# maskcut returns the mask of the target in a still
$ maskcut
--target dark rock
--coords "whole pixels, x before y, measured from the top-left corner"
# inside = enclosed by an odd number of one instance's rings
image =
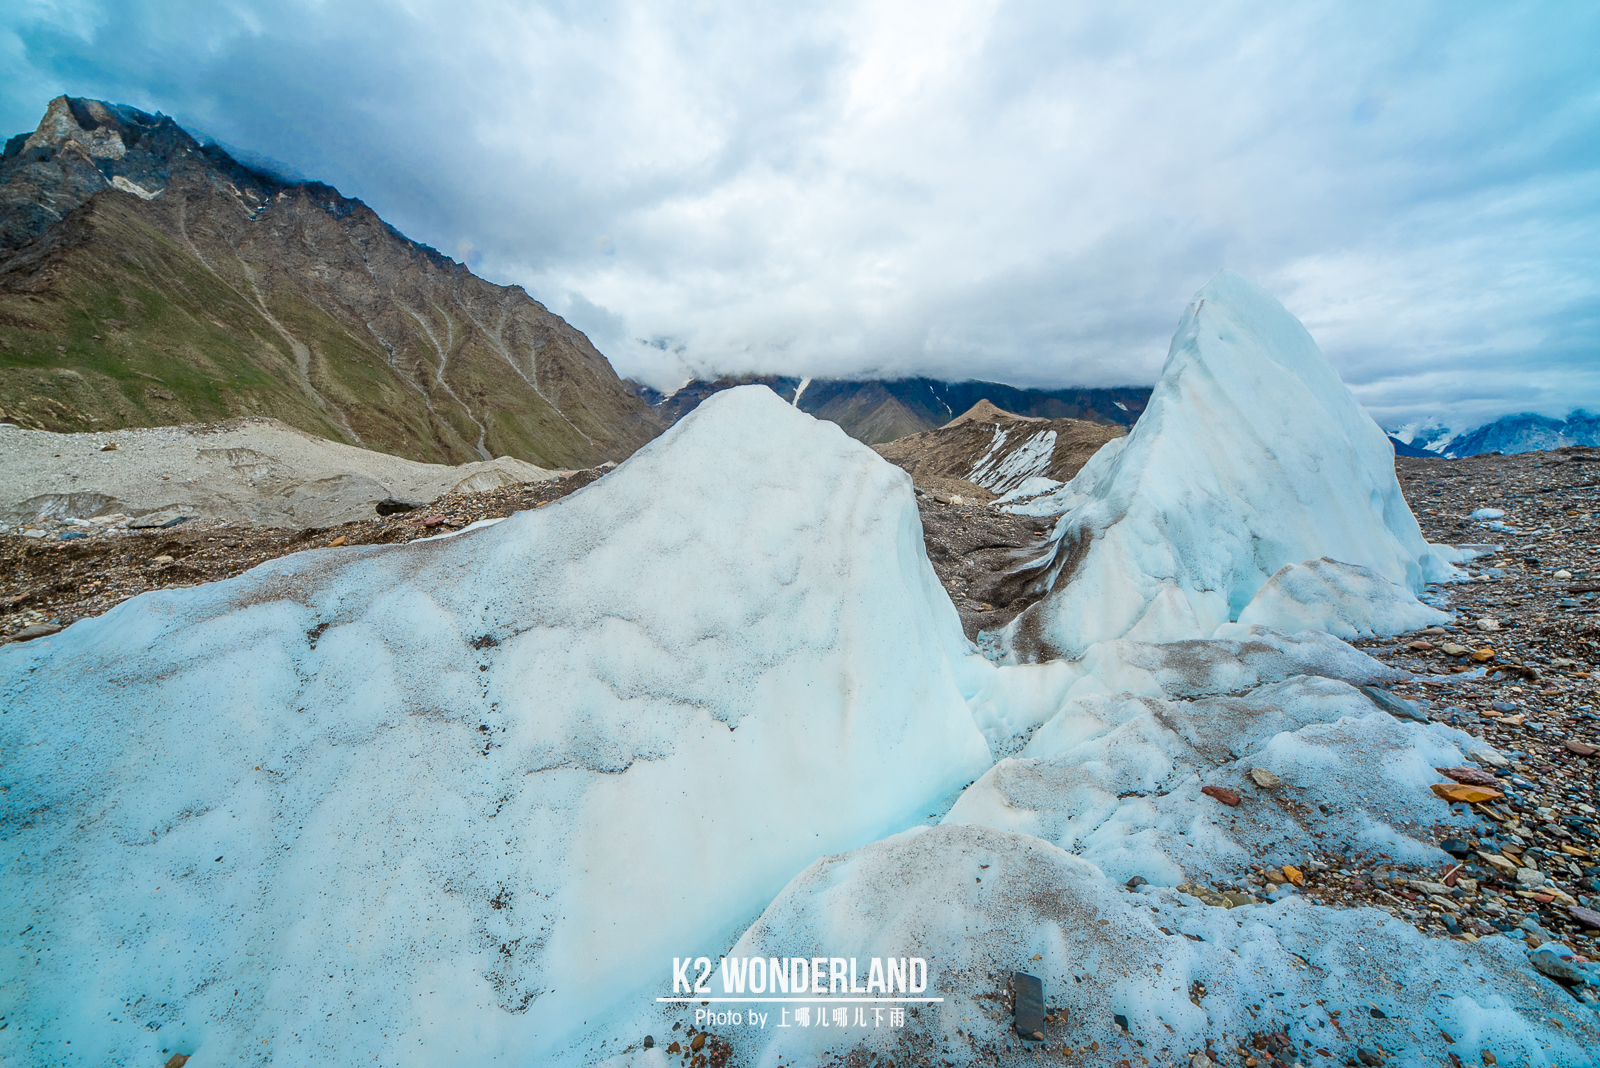
[[[1113,1019],[1117,1026],[1124,1032],[1129,1032],[1129,1025],[1126,1016],[1121,1014],[1114,1014]]]
[[[1370,1066],[1376,1068],[1385,1064],[1386,1060],[1382,1055],[1375,1051],[1359,1046],[1356,1051],[1356,1057],[1362,1065]]]
[[[1458,858],[1464,858],[1471,855],[1473,851],[1469,843],[1460,839],[1446,839],[1440,843],[1440,848],[1447,853]]]
[[[1133,876],[1125,885],[1131,891],[1142,885],[1147,885],[1147,880],[1141,876]]]
[[[1497,787],[1501,785],[1495,775],[1480,768],[1458,767],[1436,767],[1434,771],[1461,784],[1480,786]]]
[[[1399,719],[1410,720],[1423,723],[1431,722],[1428,715],[1415,704],[1384,689],[1369,685],[1362,685],[1358,689],[1381,709]]]
[[[10,636],[13,641],[27,641],[57,633],[63,629],[58,625],[50,623],[39,623],[22,628]]]
[[[426,507],[425,503],[393,498],[386,498],[377,502],[375,507],[377,515],[384,516],[404,513]]]
[[[644,1037],[642,1044],[642,1048],[647,1049],[653,1048],[654,1044],[653,1036],[648,1035]]]
[[[1558,943],[1549,943],[1530,954],[1529,960],[1535,969],[1553,979],[1572,984],[1600,985],[1600,978],[1589,972],[1570,960],[1562,958],[1572,956],[1570,950],[1564,955],[1558,951],[1567,948]]]
[[[184,513],[174,509],[166,509],[133,519],[128,524],[128,529],[160,529],[169,528],[198,517],[191,513]]]
[[[1574,906],[1569,909],[1570,915],[1585,927],[1600,930],[1600,911],[1580,906]]]

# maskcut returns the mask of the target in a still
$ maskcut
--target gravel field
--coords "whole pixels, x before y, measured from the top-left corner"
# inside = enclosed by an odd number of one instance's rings
[[[1440,840],[1459,863],[1441,871],[1407,871],[1342,856],[1318,858],[1329,869],[1306,874],[1307,893],[1333,902],[1377,904],[1423,928],[1470,940],[1494,931],[1508,932],[1531,943],[1562,940],[1592,960],[1600,956],[1600,840],[1597,836],[1596,773],[1600,763],[1600,724],[1592,669],[1600,651],[1595,519],[1600,450],[1572,448],[1539,453],[1450,460],[1400,458],[1396,464],[1405,493],[1429,541],[1494,547],[1467,567],[1478,581],[1438,588],[1456,615],[1455,623],[1436,631],[1361,643],[1368,653],[1417,677],[1395,690],[1438,719],[1482,737],[1508,759],[1507,765],[1455,769],[1441,776],[1441,785],[1483,783],[1502,796],[1471,805],[1479,819],[1476,836]]]

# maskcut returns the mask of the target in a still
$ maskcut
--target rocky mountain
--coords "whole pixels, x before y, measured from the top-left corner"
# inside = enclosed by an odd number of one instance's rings
[[[506,455],[551,467],[580,467],[625,457],[662,429],[654,410],[628,390],[585,336],[516,287],[494,286],[430,247],[408,240],[363,203],[318,182],[290,182],[243,165],[215,145],[202,145],[169,118],[99,101],[62,97],[52,101],[36,131],[9,139],[0,162],[0,418],[34,429],[81,431],[194,423],[236,416],[270,416],[322,437],[419,460],[453,463]]]
[[[1437,454],[1420,447],[1404,442],[1391,433],[1388,438],[1397,456],[1403,456],[1424,458],[1436,456]]]
[[[1018,489],[1028,479],[1048,479],[1052,486],[1070,480],[1103,444],[1127,433],[1122,426],[1076,419],[1055,419],[1018,416],[983,400],[945,426],[873,446],[876,452],[909,472],[917,486],[985,498]]]
[[[1411,451],[1405,451],[1397,444],[1397,455],[1436,456],[1455,458],[1491,454],[1511,455],[1574,446],[1592,447],[1600,444],[1600,417],[1577,408],[1563,420],[1532,413],[1507,415],[1468,431],[1458,432],[1436,423],[1404,425],[1390,432],[1391,439],[1410,447]]]
[[[1428,455],[1441,455],[1444,448],[1457,435],[1455,431],[1439,422],[1426,420],[1409,423],[1387,431],[1392,440]],[[1397,455],[1412,455],[1401,452],[1397,449]]]
[[[1571,413],[1565,421],[1530,413],[1506,416],[1458,436],[1443,444],[1441,451],[1444,456],[1459,457],[1496,453],[1511,455],[1576,445],[1591,446],[1600,445],[1600,416],[1592,415],[1580,409]]]
[[[1024,389],[1003,384],[978,381],[950,382],[926,378],[851,381],[847,380],[745,375],[692,381],[668,396],[636,382],[628,383],[638,395],[650,402],[667,425],[674,423],[715,393],[744,384],[764,384],[805,412],[837,423],[851,435],[869,446],[936,429],[985,400],[1014,415],[1050,419],[1072,419],[1130,427],[1143,410],[1151,391],[1146,387],[1078,388],[1055,390]]]

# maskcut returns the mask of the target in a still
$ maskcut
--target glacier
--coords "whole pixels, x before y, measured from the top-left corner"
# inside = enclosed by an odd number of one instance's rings
[[[1129,435],[1104,445],[1069,484],[1028,503],[1026,515],[1059,515],[1043,580],[1050,593],[1007,626],[1002,648],[1013,663],[1076,656],[1097,642],[1118,638],[1163,641],[1209,637],[1239,614],[1279,568],[1325,557],[1368,569],[1413,594],[1429,583],[1453,577],[1453,551],[1428,545],[1402,497],[1387,436],[1356,402],[1300,323],[1267,292],[1224,269],[1199,292],[1181,319],[1164,368],[1147,408]]]
[[[741,1028],[723,1032],[742,1062],[771,1068],[870,1053],[894,1059],[1037,1063],[1041,1056],[1009,1035],[997,977],[1021,968],[1045,979],[1047,1003],[1068,1010],[1049,1043],[1089,1063],[1178,1058],[1271,1025],[1349,1051],[1333,1006],[1382,1005],[1392,1023],[1345,1016],[1414,1063],[1487,1050],[1533,1065],[1578,1064],[1600,1041],[1595,1013],[1531,970],[1518,943],[1435,939],[1371,909],[1331,909],[1295,898],[1215,908],[1180,887],[1342,843],[1425,863],[1444,861],[1430,835],[1470,819],[1432,794],[1433,768],[1487,756],[1484,741],[1441,724],[1396,720],[1359,690],[1405,677],[1340,640],[1435,620],[1414,595],[1424,582],[1451,578],[1451,549],[1426,545],[1393,479],[1392,454],[1293,317],[1261,290],[1226,272],[1203,289],[1181,323],[1161,385],[1134,434],[1106,445],[1076,479],[1027,503],[1058,514],[1052,590],[999,665],[978,654],[928,563],[910,478],[866,448],[756,386],[724,390],[601,480],[561,501],[482,527],[407,545],[301,552],[222,583],[144,595],[50,638],[0,648],[0,825],[4,825],[0,1058],[11,1064],[227,1064],[680,1065],[662,1049],[698,1006],[670,1002],[673,957],[925,957],[936,1004],[896,1028]],[[1200,792],[1205,786],[1235,791],[1237,807]]]
[[[973,653],[926,557],[909,477],[842,433],[752,387],[722,392],[592,488],[487,528],[413,546],[297,553],[222,583],[144,595],[47,640],[0,648],[0,763],[6,779],[5,957],[37,962],[0,980],[13,1025],[0,1032],[0,1058],[10,1063],[163,1063],[163,1051],[206,1053],[205,1063],[314,1062],[335,1051],[366,1063],[543,1063],[667,971],[672,955],[727,944],[815,856],[861,845],[936,815],[991,762],[961,692]]]

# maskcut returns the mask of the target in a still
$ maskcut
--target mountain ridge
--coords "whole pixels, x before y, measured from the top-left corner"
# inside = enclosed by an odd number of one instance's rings
[[[503,454],[549,467],[581,467],[624,458],[663,428],[652,408],[629,392],[588,338],[515,286],[495,286],[438,251],[404,236],[364,204],[319,181],[291,182],[240,163],[217,145],[202,145],[168,117],[98,101],[58,96],[33,133],[10,138],[0,162],[0,417],[36,429],[70,431],[207,422],[238,416],[270,416],[317,435],[423,461],[455,463]]]
[[[1396,441],[1398,454],[1452,458],[1491,454],[1511,455],[1574,446],[1600,446],[1600,417],[1576,407],[1563,419],[1527,412],[1505,415],[1466,431],[1456,432],[1438,424],[1409,424],[1389,432],[1392,439]],[[1400,451],[1398,444],[1404,444],[1414,451]]]
[[[714,393],[740,385],[763,384],[806,413],[838,423],[847,433],[869,445],[879,445],[906,436],[938,429],[984,400],[1007,413],[1028,418],[1073,419],[1125,427],[1132,425],[1144,408],[1151,391],[1148,387],[1031,389],[977,380],[953,382],[923,377],[895,379],[821,379],[766,375],[729,375],[713,380],[694,379],[669,395],[629,379],[624,384],[650,403],[667,425],[672,425]]]

